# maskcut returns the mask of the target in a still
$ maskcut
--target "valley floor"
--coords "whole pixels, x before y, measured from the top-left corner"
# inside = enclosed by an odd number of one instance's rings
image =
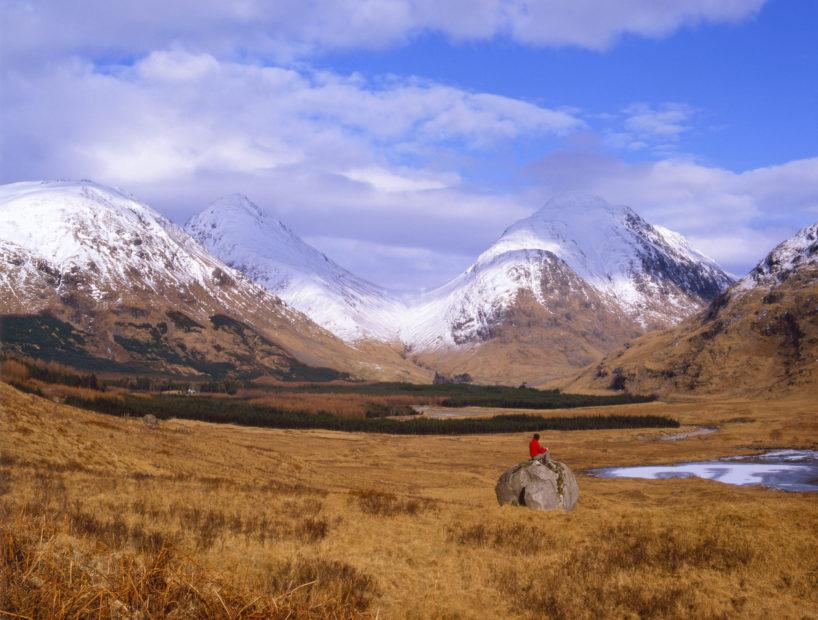
[[[579,475],[580,501],[572,514],[540,513],[496,505],[493,486],[503,469],[526,458],[526,435],[486,435],[465,437],[393,436],[262,429],[171,420],[152,430],[143,421],[93,414],[21,393],[0,383],[0,546],[0,609],[27,617],[131,617],[133,610],[146,610],[150,616],[281,617],[618,617],[818,617],[818,497],[693,479],[648,480],[598,479],[582,474],[589,468],[711,459],[771,448],[818,448],[818,405],[809,398],[765,402],[716,400],[593,408],[591,413],[659,413],[678,418],[687,428],[717,426],[720,431],[679,441],[656,441],[661,430],[620,430],[544,433],[544,443]],[[565,410],[544,415],[580,415],[589,411]]]

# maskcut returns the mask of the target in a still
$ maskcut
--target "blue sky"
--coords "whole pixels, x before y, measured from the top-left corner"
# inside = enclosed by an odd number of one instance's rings
[[[597,0],[420,0],[199,1],[43,2],[2,2],[2,182],[43,178],[89,178],[129,190],[180,223],[222,194],[241,192],[284,219],[293,229],[342,264],[380,284],[404,291],[437,286],[460,271],[512,222],[531,213],[558,191],[587,191],[635,208],[651,221],[678,230],[736,274],[745,272],[777,242],[818,217],[818,3],[806,0],[631,0],[623,4]]]
[[[326,54],[314,60],[315,65],[346,73],[417,75],[470,90],[497,93],[550,107],[571,106],[593,114],[606,114],[639,102],[683,102],[697,110],[695,123],[684,136],[683,147],[702,159],[737,171],[813,156],[818,145],[818,2],[789,0],[767,3],[757,15],[733,24],[716,23],[681,29],[665,39],[626,36],[604,52],[573,47],[539,49],[517,44],[507,39],[454,43],[438,33],[420,36],[412,44],[376,53],[358,51]],[[630,156],[651,157],[645,151]]]

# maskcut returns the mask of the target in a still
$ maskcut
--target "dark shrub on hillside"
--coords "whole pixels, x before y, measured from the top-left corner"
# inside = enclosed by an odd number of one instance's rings
[[[420,415],[412,406],[403,404],[381,403],[367,403],[365,406],[366,418],[376,418]]]

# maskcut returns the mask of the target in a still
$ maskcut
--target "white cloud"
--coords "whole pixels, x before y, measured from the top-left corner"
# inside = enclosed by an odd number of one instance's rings
[[[742,276],[749,270],[749,266],[759,261],[765,254],[793,232],[785,229],[769,230],[756,230],[743,227],[726,232],[712,231],[708,234],[693,234],[688,236],[689,241],[700,251],[711,257],[718,256],[718,262],[724,265],[745,265],[748,267],[733,275]]]
[[[390,193],[397,192],[422,191],[436,189],[443,189],[457,182],[457,176],[452,174],[446,175],[450,178],[444,179],[440,174],[436,178],[427,174],[423,175],[413,171],[407,171],[401,173],[376,166],[363,167],[342,172],[342,175],[351,180],[367,184],[378,190]]]
[[[202,170],[250,172],[302,164],[329,174],[342,174],[380,187],[403,191],[444,187],[453,177],[420,170],[389,171],[382,152],[400,147],[407,151],[454,140],[460,149],[480,149],[523,135],[560,135],[582,126],[582,121],[565,112],[546,109],[527,102],[484,93],[472,93],[431,82],[392,79],[388,84],[372,84],[357,76],[218,61],[210,55],[163,51],[152,53],[129,67],[114,67],[104,75],[88,64],[72,63],[10,79],[2,100],[5,113],[16,122],[7,128],[7,148],[21,145],[41,151],[37,161],[20,162],[6,173],[18,177],[60,169],[63,174],[91,171],[115,183],[156,182],[175,177],[179,182]]]
[[[681,135],[693,128],[692,121],[697,112],[694,108],[684,103],[670,102],[655,105],[639,102],[626,107],[620,115],[606,115],[608,118],[600,119],[612,128],[605,131],[605,143],[616,150],[637,151],[649,149],[655,153],[667,155],[676,152]]]
[[[0,95],[4,118],[2,152],[4,181],[38,178],[88,178],[128,189],[180,222],[222,194],[241,190],[263,205],[279,207],[284,218],[302,232],[314,235],[338,235],[402,247],[449,248],[454,254],[476,253],[509,221],[523,215],[529,205],[512,193],[481,190],[462,182],[459,168],[464,158],[492,156],[494,149],[517,138],[560,136],[584,124],[572,114],[486,93],[474,93],[427,81],[394,78],[372,82],[355,75],[223,61],[212,56],[177,51],[157,51],[127,66],[109,66],[104,73],[89,63],[75,61],[14,75]],[[414,266],[409,257],[393,257],[386,265],[404,259],[403,273],[414,272],[431,279],[424,286],[436,285],[449,276],[445,261],[437,271]],[[459,235],[451,239],[450,228],[457,227]],[[371,265],[369,277],[383,265]]]
[[[439,32],[454,40],[483,40],[502,36],[529,46],[575,46],[603,50],[625,34],[653,37],[665,36],[685,26],[708,22],[734,22],[756,15],[766,0],[631,0],[616,2],[605,0],[281,0],[244,0],[232,2],[217,0],[120,0],[114,3],[101,0],[40,0],[2,3],[0,18],[4,24],[3,53],[17,63],[37,61],[41,57],[75,53],[132,56],[175,45],[197,51],[208,51],[219,56],[293,57],[325,50],[357,48],[375,49],[402,44],[422,32]]]
[[[144,79],[150,81],[154,80],[159,81],[176,82],[188,80],[197,80],[218,72],[220,64],[209,54],[190,54],[175,52],[159,51],[153,53],[138,63],[137,70],[140,76]]]
[[[738,173],[675,156],[698,111],[682,103],[640,103],[591,121],[605,124],[604,141],[615,148],[652,154],[658,161],[635,164],[588,153],[554,153],[532,168],[540,183],[529,190],[477,188],[473,170],[488,169],[499,154],[511,154],[518,139],[563,137],[587,128],[578,111],[545,108],[527,101],[465,90],[417,78],[369,79],[281,63],[330,50],[402,45],[423,32],[437,32],[457,41],[507,38],[524,45],[605,49],[623,35],[662,37],[690,24],[740,21],[757,13],[765,0],[381,0],[237,0],[119,0],[36,1],[0,3],[3,86],[0,97],[3,112],[2,177],[7,181],[41,177],[93,178],[129,189],[180,220],[224,192],[243,191],[261,204],[278,207],[282,217],[340,261],[377,282],[415,286],[435,286],[458,271],[509,223],[527,214],[559,189],[579,189],[634,206],[651,220],[687,234],[701,249],[741,272],[796,227],[814,220],[818,209],[818,157]]]
[[[764,5],[764,0],[681,0],[673,1],[631,0],[624,2],[608,2],[604,0],[573,0],[569,3],[558,0],[517,0],[507,3],[506,27],[511,31],[512,37],[522,42],[543,45],[577,45],[594,49],[602,49],[610,45],[622,34],[634,34],[651,37],[668,35],[683,26],[703,22],[727,22],[740,20],[756,13]]]
[[[624,125],[627,129],[640,136],[652,136],[667,139],[673,139],[690,128],[688,123],[694,111],[690,106],[678,103],[665,103],[660,106],[653,106],[643,103],[629,105],[625,110],[626,117]]]
[[[371,241],[331,236],[312,236],[305,240],[330,256],[341,257],[340,263],[354,273],[368,273],[370,277],[398,294],[413,294],[443,282],[439,275],[444,273],[453,275],[466,269],[474,259],[473,255],[461,254],[415,246],[391,245]],[[411,271],[404,268],[408,264],[412,265]]]

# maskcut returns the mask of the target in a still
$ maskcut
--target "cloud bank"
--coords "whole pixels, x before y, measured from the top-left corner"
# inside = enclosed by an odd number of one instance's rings
[[[540,46],[574,46],[598,50],[606,49],[625,34],[653,37],[665,36],[685,26],[706,22],[735,22],[756,15],[766,0],[570,0],[344,0],[235,0],[229,3],[219,0],[119,0],[114,3],[101,0],[25,0],[4,2],[0,8],[3,23],[15,25],[4,29],[3,45],[6,56],[19,61],[58,54],[137,56],[176,45],[192,51],[206,51],[219,55],[291,58],[340,49],[379,49],[402,44],[425,32],[439,33],[454,41],[473,41],[503,37],[522,44]]]

